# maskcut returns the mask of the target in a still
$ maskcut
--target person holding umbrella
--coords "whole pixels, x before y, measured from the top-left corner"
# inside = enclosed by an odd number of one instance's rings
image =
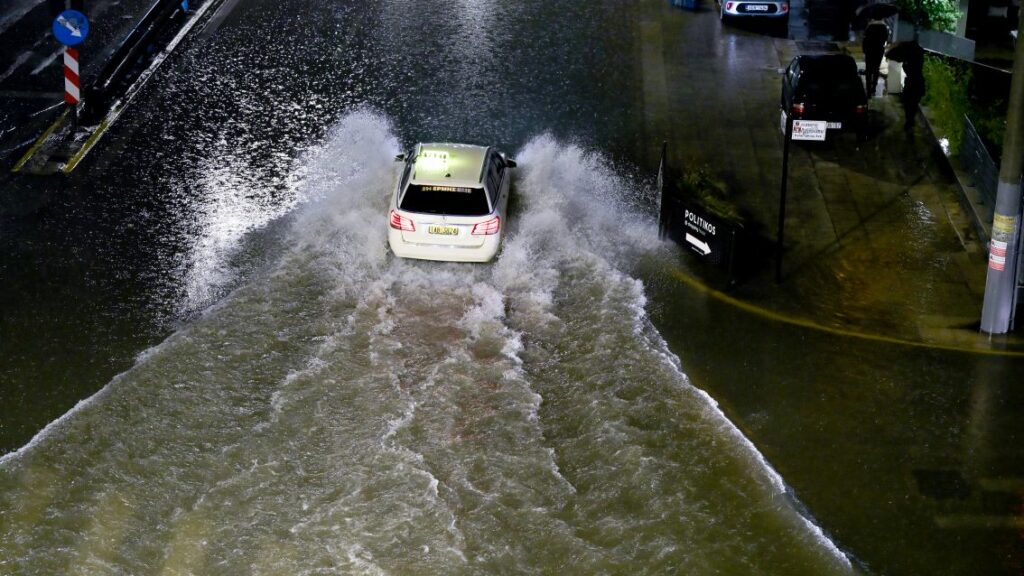
[[[862,47],[865,57],[866,95],[869,99],[875,95],[877,83],[879,78],[881,61],[890,35],[890,28],[881,20],[871,20],[865,28],[862,41]]]
[[[886,57],[893,60],[902,62],[905,76],[903,90],[901,94],[901,100],[904,108],[905,118],[904,128],[909,131],[913,129],[919,104],[924,95],[926,87],[923,71],[924,61],[924,50],[916,40],[901,42],[888,51]]]
[[[869,99],[874,96],[879,76],[879,70],[883,55],[891,34],[891,30],[883,20],[897,14],[899,9],[896,5],[886,2],[874,2],[859,7],[856,11],[856,21],[861,22],[867,22],[862,39],[862,47],[865,57],[866,94]]]

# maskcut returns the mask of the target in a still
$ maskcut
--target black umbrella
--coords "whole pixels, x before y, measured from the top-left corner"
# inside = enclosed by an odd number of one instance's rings
[[[896,5],[884,2],[876,2],[878,3],[869,4],[859,7],[856,11],[857,18],[863,21],[872,20],[882,20],[894,16],[900,11]]]
[[[886,59],[902,62],[918,62],[923,61],[925,50],[914,40],[901,42],[896,44],[886,52]]]

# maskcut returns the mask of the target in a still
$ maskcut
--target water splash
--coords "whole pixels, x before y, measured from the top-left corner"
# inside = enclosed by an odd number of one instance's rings
[[[92,399],[42,432],[31,445],[0,462],[0,567],[62,573],[72,566],[103,565],[140,574],[181,567],[200,573],[317,573],[326,570],[395,574],[547,573],[571,558],[581,572],[848,574],[847,560],[785,500],[782,480],[703,392],[692,387],[646,316],[643,284],[623,271],[633,259],[652,250],[654,225],[630,206],[639,185],[620,175],[601,156],[543,134],[519,149],[512,193],[519,196],[504,248],[492,266],[396,260],[386,252],[386,205],[395,180],[398,143],[386,118],[365,109],[344,117],[320,146],[301,157],[295,193],[308,201],[295,210],[281,260],[149,353]]]

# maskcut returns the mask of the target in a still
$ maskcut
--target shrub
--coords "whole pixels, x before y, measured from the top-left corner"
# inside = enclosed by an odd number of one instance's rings
[[[678,181],[679,188],[685,198],[691,198],[714,215],[727,221],[739,224],[743,219],[737,207],[732,201],[729,196],[726,184],[713,176],[708,167],[699,167],[685,171]]]
[[[950,145],[950,153],[955,155],[959,152],[963,134],[963,119],[969,108],[968,87],[971,77],[971,70],[948,62],[937,57],[927,55],[924,66],[924,73],[926,85],[926,92],[923,102],[931,112],[936,126],[948,140]]]

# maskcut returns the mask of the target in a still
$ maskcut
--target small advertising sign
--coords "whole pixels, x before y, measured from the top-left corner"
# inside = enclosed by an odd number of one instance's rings
[[[815,141],[826,141],[827,121],[816,121],[793,119],[792,140]]]

